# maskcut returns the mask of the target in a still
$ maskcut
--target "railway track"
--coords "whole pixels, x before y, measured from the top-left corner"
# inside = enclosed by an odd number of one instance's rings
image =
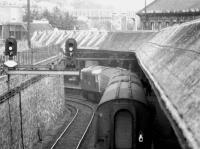
[[[95,107],[88,103],[86,103],[82,101],[76,97],[68,97],[67,99],[66,97],[67,104],[71,104],[70,105],[75,107],[76,108],[76,112],[74,116],[67,126],[64,128],[62,132],[51,147],[51,149],[62,149],[66,148],[71,149],[80,149],[86,135],[88,131],[93,120],[94,116]]]

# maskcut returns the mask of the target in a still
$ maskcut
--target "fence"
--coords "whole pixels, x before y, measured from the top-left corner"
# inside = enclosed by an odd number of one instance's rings
[[[53,45],[51,46],[43,47],[39,48],[35,48],[31,50],[23,51],[17,53],[17,56],[14,56],[13,58],[18,64],[19,65],[30,65],[40,61],[44,60],[53,56],[55,56],[59,54],[60,50],[60,46],[58,45]],[[7,59],[8,61],[8,56],[0,55],[0,65],[2,65]]]

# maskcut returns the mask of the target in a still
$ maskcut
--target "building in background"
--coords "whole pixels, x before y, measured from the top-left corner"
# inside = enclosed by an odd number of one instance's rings
[[[14,4],[4,3],[0,3],[0,40],[2,44],[4,40],[10,36],[14,36],[17,40],[21,40],[21,39],[25,38],[26,34],[26,28],[23,23],[23,17],[24,11],[21,7]]]
[[[34,21],[30,23],[30,35],[32,36],[35,31],[44,31],[47,30],[45,31],[53,30],[54,29],[50,23],[49,25],[49,21],[45,19],[40,19],[42,20],[32,20]]]
[[[72,10],[67,10],[68,14],[76,18],[78,18],[82,17],[83,18],[87,18],[88,23],[89,21],[89,26],[92,28],[94,28],[111,31],[124,31],[129,30],[128,26],[128,22],[132,24],[131,30],[135,30],[136,28],[136,27],[134,19],[136,15],[135,12],[131,11],[122,11],[103,9],[70,9]]]
[[[141,22],[140,25],[140,29],[149,30],[159,30],[168,26],[171,26],[175,24],[178,24],[200,18],[200,0],[156,0],[150,4],[145,8],[147,9],[144,8],[138,12],[137,13],[140,17]]]
[[[27,23],[23,22],[23,17],[25,12],[24,8],[20,5],[9,3],[3,2],[5,3],[0,3],[0,43],[1,45],[4,44],[5,39],[11,36],[14,37],[18,40],[25,40],[27,37]],[[51,26],[47,20],[38,20],[40,21],[35,21],[30,24],[30,31],[31,35],[32,35],[34,31],[51,30],[53,30],[52,26]]]

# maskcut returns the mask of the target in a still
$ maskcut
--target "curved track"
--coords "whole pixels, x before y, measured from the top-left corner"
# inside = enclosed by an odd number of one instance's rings
[[[71,97],[66,99],[67,103],[76,108],[76,113],[73,118],[69,123],[64,129],[62,132],[51,147],[51,149],[62,149],[66,148],[73,149],[79,149],[83,141],[85,136],[87,133],[89,129],[91,124],[94,117],[94,112],[95,110],[93,106],[88,103],[83,102],[79,100],[76,99],[78,98],[73,98]]]

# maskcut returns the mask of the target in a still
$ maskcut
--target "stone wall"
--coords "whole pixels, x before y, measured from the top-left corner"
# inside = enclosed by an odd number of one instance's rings
[[[62,115],[65,107],[63,81],[63,76],[54,76],[52,77],[45,77],[39,81],[20,91],[16,93],[13,97],[9,99],[9,104],[7,100],[0,105],[0,109],[1,113],[0,120],[1,121],[0,126],[0,144],[1,148],[8,149],[12,143],[14,149],[22,149],[22,133],[23,135],[23,143],[25,149],[30,149],[44,137],[48,129],[53,128],[56,121],[58,117]],[[9,105],[10,104],[11,118],[11,122],[10,124],[9,109]],[[10,125],[12,129],[12,139],[10,132]],[[21,121],[22,123],[23,134],[21,130]],[[20,116],[20,112],[22,113],[22,117]],[[20,102],[21,104],[21,110],[20,107]]]

